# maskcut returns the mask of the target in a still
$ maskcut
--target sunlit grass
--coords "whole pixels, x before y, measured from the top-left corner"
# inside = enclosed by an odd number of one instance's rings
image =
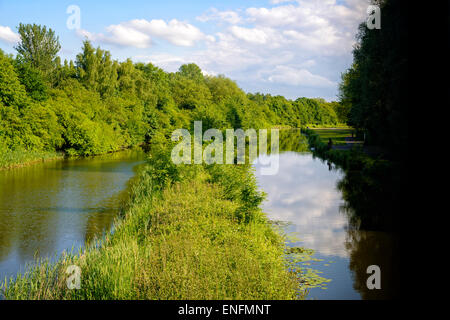
[[[323,128],[315,128],[314,127],[313,132],[319,135],[320,139],[323,143],[328,143],[329,139],[331,138],[333,142],[334,145],[345,145],[346,143],[346,138],[351,138],[352,136],[352,132],[354,132],[354,129],[350,128],[329,128],[331,129]]]
[[[0,170],[5,169],[23,166],[32,163],[41,162],[64,157],[62,153],[45,151],[27,151],[21,150],[9,151],[0,150]]]
[[[187,166],[167,169],[168,162],[160,161],[155,164],[160,167],[149,166],[141,172],[133,189],[129,205],[122,217],[116,221],[113,234],[108,235],[98,246],[92,245],[76,255],[65,255],[55,263],[45,261],[13,279],[4,282],[0,290],[6,299],[294,299],[303,297],[307,292],[299,287],[309,274],[302,274],[286,256],[285,238],[276,232],[260,209],[261,196],[257,191],[253,175],[246,166]],[[68,290],[66,283],[66,270],[69,265],[77,265],[82,269],[80,290]]]

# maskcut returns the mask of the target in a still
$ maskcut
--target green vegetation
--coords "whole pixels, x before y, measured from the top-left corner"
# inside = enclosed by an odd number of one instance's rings
[[[37,151],[31,151],[15,150],[5,153],[0,153],[0,170],[10,168],[19,167],[25,164],[29,163],[42,162],[55,159],[59,159],[63,157],[62,153],[53,152]]]
[[[77,255],[65,254],[55,264],[44,261],[32,267],[24,274],[3,283],[2,293],[6,299],[294,299],[304,297],[308,288],[320,286],[327,281],[309,268],[300,268],[297,262],[311,260],[311,250],[287,250],[282,235],[273,228],[259,206],[264,197],[259,191],[249,165],[232,166],[216,165],[175,165],[169,160],[170,144],[152,145],[147,166],[141,171],[133,188],[128,206],[122,216],[116,221],[114,231],[100,242],[92,244]],[[69,265],[78,265],[82,271],[81,290],[67,290],[65,271]]]
[[[362,152],[361,148],[356,147],[349,150],[329,149],[328,144],[328,140],[331,136],[334,144],[335,139],[338,141],[337,137],[343,134],[338,131],[337,135],[333,129],[333,133],[326,135],[322,134],[323,130],[302,129],[302,131],[307,137],[309,146],[313,148],[314,154],[324,159],[329,160],[338,165],[344,169],[350,168],[352,162],[356,161],[360,161],[365,162],[371,158]]]
[[[342,82],[340,86],[341,106],[348,109],[349,124],[355,128],[364,130],[366,134],[366,142],[370,145],[376,145],[385,149],[387,156],[396,160],[400,159],[405,160],[407,153],[408,121],[407,111],[409,98],[407,89],[408,77],[408,27],[407,6],[400,1],[380,0],[375,2],[380,6],[382,26],[379,30],[375,29],[369,30],[365,23],[360,24],[357,42],[353,54],[353,65],[342,77]]]
[[[345,145],[346,143],[346,138],[351,138],[352,136],[352,132],[354,132],[354,129],[350,128],[332,128],[328,129],[323,128],[319,129],[313,129],[312,132],[313,132],[319,136],[320,140],[324,143],[328,143],[329,139],[332,139],[333,145]]]
[[[177,73],[168,73],[151,64],[133,63],[130,59],[123,62],[113,60],[109,52],[93,46],[86,40],[75,61],[61,61],[57,54],[60,48],[59,40],[52,30],[36,25],[20,25],[19,29],[21,40],[16,48],[18,53],[16,57],[0,52],[0,153],[3,159],[17,159],[13,162],[1,161],[0,166],[7,167],[21,159],[27,160],[28,156],[19,157],[8,154],[39,152],[62,152],[70,156],[87,156],[115,151],[121,148],[168,138],[175,128],[191,128],[193,120],[203,120],[203,128],[246,128],[297,127],[308,124],[335,125],[343,121],[340,103],[335,102],[328,103],[322,99],[300,98],[294,101],[278,96],[259,94],[246,94],[231,80],[221,75],[216,77],[204,76],[199,67],[194,64],[182,65]]]
[[[367,142],[385,147],[393,159],[406,152],[407,139],[406,94],[406,23],[395,2],[381,1],[383,30],[369,30],[361,24],[352,68],[343,75],[341,87],[341,102],[327,102],[322,99],[300,98],[293,100],[267,94],[243,92],[235,82],[223,76],[205,76],[196,64],[182,65],[177,73],[168,73],[150,63],[146,64],[113,60],[110,53],[85,41],[75,61],[61,61],[57,54],[60,49],[59,39],[50,28],[34,25],[19,25],[20,40],[15,58],[0,51],[0,169],[61,156],[86,156],[106,153],[142,143],[150,145],[150,159],[137,177],[127,207],[115,223],[114,231],[76,254],[65,254],[54,263],[43,261],[31,267],[24,273],[1,284],[0,294],[8,299],[292,299],[304,297],[308,289],[328,282],[311,269],[299,267],[298,262],[308,265],[312,252],[301,248],[285,249],[285,239],[269,222],[259,207],[265,196],[259,192],[249,165],[174,165],[170,159],[170,134],[177,128],[192,128],[193,120],[203,120],[203,128],[266,128],[335,127],[346,123],[367,133]],[[329,150],[326,143],[331,136],[335,144],[341,144],[351,129],[307,130],[309,145],[315,147],[315,154],[339,164],[347,173],[339,186],[352,209],[351,221],[364,228],[392,228],[394,207],[402,177],[398,163],[369,157],[360,150]],[[69,265],[78,265],[82,271],[81,290],[67,290],[66,270]],[[367,209],[373,203],[382,204]],[[299,151],[306,146],[298,144]]]
[[[45,260],[31,267],[23,274],[3,283],[2,294],[9,299],[290,299],[303,297],[309,288],[327,281],[310,270],[302,270],[295,262],[299,260],[291,254],[288,260],[283,236],[273,228],[260,208],[263,195],[259,192],[249,165],[238,166],[174,165],[170,159],[171,133],[178,128],[193,129],[193,120],[202,120],[204,129],[294,127],[309,123],[335,125],[340,121],[337,102],[329,103],[321,99],[302,98],[292,101],[279,96],[244,93],[233,81],[222,76],[205,76],[196,64],[182,65],[177,73],[168,73],[150,64],[134,63],[130,60],[119,62],[112,59],[110,53],[85,42],[75,62],[62,62],[56,54],[59,49],[58,39],[51,29],[34,25],[19,25],[21,40],[16,58],[0,53],[0,166],[6,167],[48,155],[88,156],[110,152],[145,142],[150,147],[148,164],[138,177],[124,213],[115,223],[114,232],[76,254],[66,254],[54,263]],[[82,268],[82,290],[67,290],[65,269],[72,263]],[[45,42],[45,50],[35,53],[41,41]],[[294,141],[296,148],[304,149],[305,145]]]
[[[390,231],[398,229],[398,215],[403,209],[403,204],[400,200],[402,195],[404,181],[402,177],[404,170],[398,162],[394,162],[384,159],[380,156],[376,157],[370,156],[360,146],[356,146],[348,150],[334,149],[330,150],[327,144],[327,140],[316,132],[318,130],[302,129],[308,138],[308,143],[310,147],[314,148],[314,155],[326,160],[334,163],[344,170],[344,178],[338,183],[338,188],[342,193],[346,204],[342,209],[346,212],[349,217],[350,221],[355,227],[367,230],[383,230]]]
[[[382,28],[370,30],[365,23],[361,23],[357,37],[357,44],[353,52],[353,66],[343,74],[340,86],[340,101],[338,114],[348,117],[347,124],[355,128],[358,140],[363,140],[361,136],[364,132],[364,147],[356,146],[349,150],[329,149],[327,143],[329,138],[333,138],[333,144],[340,144],[347,133],[343,130],[303,130],[307,133],[309,145],[314,148],[315,155],[332,162],[344,169],[345,175],[338,187],[342,191],[346,204],[345,210],[356,227],[379,230],[399,230],[402,212],[404,213],[404,196],[407,189],[407,140],[408,132],[407,117],[408,99],[406,86],[408,77],[407,26],[406,8],[402,6],[400,1],[380,0],[374,2],[381,7]]]

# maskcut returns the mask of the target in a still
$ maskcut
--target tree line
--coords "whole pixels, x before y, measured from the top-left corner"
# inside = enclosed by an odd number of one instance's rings
[[[346,122],[348,108],[337,102],[327,102],[322,99],[299,98],[294,101],[283,97],[258,93],[254,94],[246,93],[232,80],[223,76],[205,76],[200,68],[193,63],[182,65],[177,72],[166,72],[151,63],[135,63],[129,59],[121,62],[113,59],[110,52],[94,46],[88,40],[84,41],[81,51],[74,61],[61,60],[58,54],[61,47],[59,39],[52,29],[40,25],[20,24],[18,30],[21,40],[16,47],[17,55],[8,55],[0,50],[0,152],[19,150],[63,151],[69,155],[92,155],[114,151],[123,147],[170,137],[173,130],[180,128],[190,128],[194,120],[203,120],[203,128],[267,128],[275,126],[298,127],[309,124],[336,124]]]
[[[343,74],[340,86],[340,103],[349,109],[348,120],[349,124],[366,132],[367,140],[369,144],[380,146],[384,148],[389,156],[396,158],[406,156],[407,150],[408,122],[407,116],[408,102],[408,92],[407,88],[408,78],[408,28],[406,6],[403,1],[391,0],[379,0],[374,2],[380,7],[381,15],[381,29],[368,29],[365,23],[360,24],[356,38],[357,42],[353,52],[353,63],[350,69]]]

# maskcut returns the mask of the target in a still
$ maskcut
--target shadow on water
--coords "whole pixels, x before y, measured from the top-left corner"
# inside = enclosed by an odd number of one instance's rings
[[[387,218],[399,213],[398,201],[394,201],[398,187],[391,182],[400,179],[392,171],[376,168],[371,172],[362,172],[355,169],[345,170],[331,163],[313,156],[308,150],[308,144],[298,130],[281,130],[280,135],[279,173],[272,176],[258,176],[258,182],[269,198],[263,206],[270,219],[290,222],[284,228],[287,233],[296,235],[301,241],[291,241],[290,246],[302,246],[315,250],[315,255],[320,261],[308,263],[302,267],[310,267],[324,273],[320,276],[332,279],[326,290],[312,289],[307,297],[314,299],[390,299],[398,296],[399,282],[398,272],[399,260],[399,238],[385,224],[392,226],[392,222]],[[366,283],[369,275],[366,268],[371,265],[379,265],[381,272],[381,290],[369,290]]]
[[[367,170],[346,170],[343,178],[339,181],[337,186],[345,202],[339,210],[348,218],[349,224],[347,247],[350,253],[350,268],[354,272],[355,282],[355,287],[361,294],[364,299],[386,299],[399,298],[400,290],[400,241],[398,220],[400,221],[403,210],[402,197],[403,183],[402,170],[394,164],[381,164]],[[368,290],[366,284],[368,275],[364,266],[357,261],[366,261],[366,265],[379,265],[381,272],[381,290]]]

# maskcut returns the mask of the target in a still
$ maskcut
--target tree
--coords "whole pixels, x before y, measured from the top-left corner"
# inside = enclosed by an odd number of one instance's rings
[[[83,85],[88,89],[92,89],[97,90],[98,72],[98,63],[95,51],[89,40],[85,40],[83,43],[83,52],[78,54],[76,57],[76,63],[78,78]]]
[[[24,24],[20,23],[18,30],[21,40],[19,44],[15,48],[18,53],[18,59],[23,62],[31,64],[31,66],[41,71],[45,75],[49,74],[54,68],[54,62],[57,54],[61,48],[59,41],[59,37],[55,36],[54,32],[50,27],[47,31],[47,27],[34,24]]]
[[[330,103],[332,104],[331,105],[335,111],[335,112],[337,116],[339,124],[340,123],[347,123],[348,121],[349,114],[351,105],[349,104],[345,104],[334,101]]]
[[[204,79],[201,68],[200,67],[193,63],[189,63],[191,64],[186,64],[182,65],[179,69],[178,74],[182,76],[195,81],[196,82],[200,82],[204,80]]]
[[[21,108],[27,105],[28,99],[25,88],[20,82],[19,78],[14,68],[12,58],[5,55],[0,50],[0,102],[5,106],[9,106]]]
[[[229,79],[222,75],[215,77],[209,76],[205,77],[206,83],[210,90],[213,97],[213,101],[216,103],[219,103],[223,101],[228,97],[235,96],[239,96],[244,100],[245,94],[238,86],[233,80]]]
[[[46,100],[48,96],[47,93],[47,86],[40,72],[27,63],[16,63],[16,70],[18,74],[20,82],[22,83],[26,90],[29,96],[33,99],[37,101],[42,101]]]
[[[406,10],[401,1],[390,0],[376,1],[381,7],[381,17],[382,25],[381,29],[368,29],[364,23],[360,25],[355,48],[353,54],[354,62],[352,66],[343,76],[340,91],[341,104],[351,104],[350,117],[351,124],[366,131],[369,144],[377,145],[385,148],[391,156],[396,157],[406,156],[408,123],[407,124],[408,92],[407,88],[408,78],[408,31]]]

